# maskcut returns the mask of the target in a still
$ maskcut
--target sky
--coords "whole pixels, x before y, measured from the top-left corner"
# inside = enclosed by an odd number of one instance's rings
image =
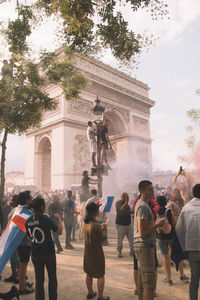
[[[194,93],[200,86],[200,0],[165,0],[169,7],[169,12],[170,20],[167,16],[163,20],[153,21],[147,12],[140,10],[133,18],[130,14],[130,9],[127,7],[122,8],[125,16],[129,23],[129,27],[135,31],[142,33],[147,29],[147,33],[152,34],[159,39],[154,47],[151,47],[148,53],[144,51],[139,59],[139,68],[133,72],[137,79],[147,83],[150,88],[150,98],[156,102],[155,107],[151,111],[152,154],[153,158],[153,170],[175,170],[179,168],[180,164],[177,157],[187,152],[187,148],[185,144],[186,134],[185,127],[189,124],[189,120],[186,114],[189,109],[200,107],[200,98]],[[18,170],[23,171],[25,163],[25,140],[24,136],[10,136],[8,140],[6,169],[7,171]],[[45,47],[49,49],[57,47],[54,40],[55,24],[52,19],[39,30],[35,31],[31,39],[32,45],[36,52],[40,49]],[[8,16],[13,17],[13,3],[0,5],[0,18],[4,18]],[[115,67],[116,63],[109,52],[103,57],[103,61]]]

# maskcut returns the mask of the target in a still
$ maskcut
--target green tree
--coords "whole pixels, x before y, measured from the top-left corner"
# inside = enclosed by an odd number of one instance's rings
[[[199,144],[200,138],[199,140],[200,120],[200,109],[195,109],[193,108],[188,111],[187,112],[187,117],[189,118],[190,124],[186,127],[186,131],[187,137],[185,140],[186,145],[189,151],[189,154],[185,155],[179,155],[178,160],[182,163],[186,164],[191,167],[197,168],[196,164],[197,158],[195,162],[194,161],[194,157],[197,157],[196,152],[199,151]],[[196,95],[200,97],[200,89],[196,89]]]
[[[25,6],[20,6],[18,9],[18,18],[13,21],[9,21],[7,27],[4,32],[9,48],[10,58],[3,61],[3,65],[1,70],[0,85],[0,130],[2,137],[1,171],[0,194],[0,200],[2,200],[4,194],[5,176],[5,167],[7,139],[9,134],[22,134],[32,128],[39,127],[44,113],[46,111],[52,110],[56,108],[55,100],[48,95],[41,87],[53,83],[60,85],[67,100],[78,97],[81,89],[86,85],[87,81],[83,74],[78,71],[75,67],[72,49],[66,48],[61,59],[56,53],[43,52],[41,55],[40,63],[38,64],[31,60],[29,54],[29,49],[27,39],[31,33],[31,24],[33,17],[32,8]]]
[[[190,125],[186,127],[187,135],[188,133],[188,138],[186,139],[186,143],[189,149],[193,149],[197,141],[199,141],[199,137],[200,121],[200,109],[189,109],[191,110],[187,111],[187,115],[190,121]],[[199,96],[200,96],[200,89],[197,89],[196,91],[196,95]]]
[[[165,0],[66,0],[62,1],[58,0],[35,0],[31,6],[35,14],[50,16],[53,15],[58,17],[63,22],[62,31],[65,37],[66,44],[76,51],[88,54],[95,53],[106,48],[110,49],[112,54],[118,61],[125,63],[135,61],[135,55],[140,53],[144,45],[152,43],[151,39],[147,38],[144,40],[142,35],[129,29],[129,25],[124,16],[121,8],[124,6],[129,6],[130,10],[129,14],[133,16],[140,9],[145,9],[152,17],[155,20],[168,14],[168,7]],[[2,0],[2,3],[9,0]]]

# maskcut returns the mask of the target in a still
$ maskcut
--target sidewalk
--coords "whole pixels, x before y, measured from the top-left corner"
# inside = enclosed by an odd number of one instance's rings
[[[57,254],[57,266],[58,288],[58,300],[82,300],[86,299],[85,275],[82,268],[83,262],[83,242],[76,242],[72,244],[77,248],[74,250],[66,250],[61,254]],[[124,257],[120,259],[116,257],[116,244],[114,240],[112,240],[109,246],[104,247],[106,259],[106,278],[105,295],[109,295],[112,300],[130,300],[139,299],[134,295],[133,272],[133,267],[132,258],[129,254],[128,244],[125,241]],[[155,299],[164,300],[188,300],[188,284],[184,284],[180,282],[178,274],[173,266],[172,274],[173,278],[173,286],[171,287],[166,285],[161,281],[165,277],[163,268],[158,270],[158,287],[157,292],[159,296]],[[10,267],[7,265],[2,275],[2,279],[0,282],[0,292],[8,291],[11,285],[3,282],[3,278],[4,278],[10,275]],[[32,264],[30,262],[28,269],[29,282],[34,282],[34,272]],[[27,300],[31,300],[35,299],[34,294],[25,296],[21,296],[20,299]],[[46,293],[46,299],[48,299],[47,282],[47,273],[45,285]],[[191,275],[188,266],[186,269],[186,275]],[[161,263],[161,259],[159,256],[159,260]],[[95,284],[95,291],[96,289],[96,281]]]

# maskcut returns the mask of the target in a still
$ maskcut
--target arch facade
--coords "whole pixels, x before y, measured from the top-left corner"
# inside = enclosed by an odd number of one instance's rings
[[[110,137],[113,147],[116,151],[118,163],[115,168],[122,177],[116,176],[113,177],[118,178],[117,186],[121,183],[125,186],[130,186],[130,190],[133,190],[133,181],[136,185],[138,178],[149,178],[152,170],[151,145],[150,124],[150,108],[154,105],[154,101],[150,100],[148,95],[149,87],[145,84],[91,58],[85,57],[81,58],[77,57],[77,68],[85,73],[91,83],[81,91],[80,98],[75,100],[66,101],[60,87],[55,85],[45,87],[45,91],[59,103],[55,110],[45,114],[43,120],[39,129],[32,130],[26,134],[26,184],[34,184],[44,191],[70,189],[72,184],[80,184],[83,169],[90,170],[91,164],[91,155],[86,133],[87,129],[87,122],[93,119],[92,112],[92,108],[97,95],[105,109],[105,117],[110,121],[109,132]],[[107,182],[110,190],[109,176],[103,180]],[[125,183],[124,174],[127,175]],[[130,173],[126,174],[129,169]]]
[[[46,192],[51,190],[51,143],[50,139],[47,135],[43,135],[39,140],[36,146],[36,186],[38,186],[41,190]]]

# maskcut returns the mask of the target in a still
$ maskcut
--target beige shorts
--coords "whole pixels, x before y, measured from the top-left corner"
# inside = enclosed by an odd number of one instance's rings
[[[92,141],[91,143],[90,141],[90,149],[92,153],[96,153],[97,151],[97,142],[96,141]]]
[[[138,261],[138,277],[141,281],[142,283],[143,289],[155,289],[156,287],[156,282],[155,263],[155,248],[135,248],[134,251],[135,251],[135,255]]]

